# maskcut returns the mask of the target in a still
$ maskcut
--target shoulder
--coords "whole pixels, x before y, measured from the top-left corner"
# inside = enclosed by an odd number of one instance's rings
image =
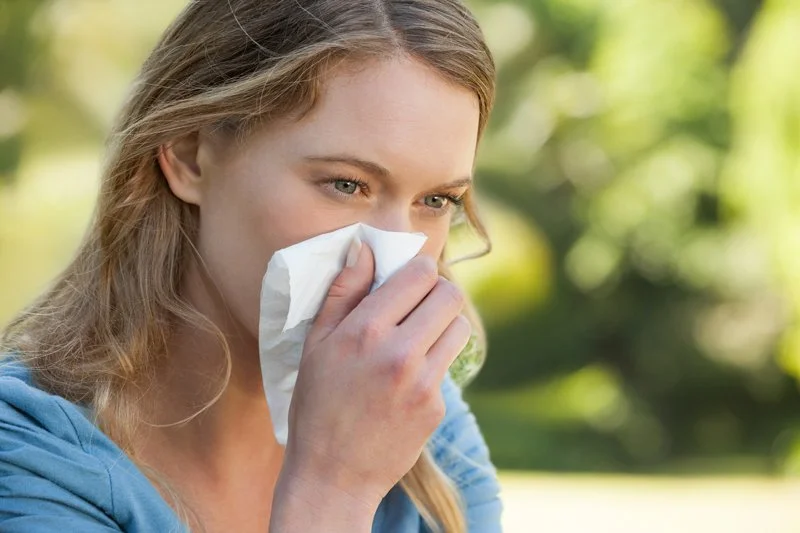
[[[78,419],[81,415],[77,408],[62,398],[50,394],[37,388],[31,383],[30,374],[21,364],[3,359],[0,363],[0,480],[0,512],[21,515],[34,512],[58,514],[71,507],[96,515],[97,519],[110,524],[109,518],[113,513],[110,486],[110,477],[106,468],[93,454],[86,435],[88,420],[82,425]],[[65,512],[64,517],[68,518],[70,514]]]
[[[502,509],[499,497],[500,489],[496,470],[491,461],[489,451],[475,418],[463,398],[462,391],[448,375],[442,385],[442,392],[446,406],[446,416],[429,441],[429,448],[436,463],[458,488],[464,501],[471,530],[488,531],[499,531],[499,522]]]
[[[186,528],[151,483],[125,453],[91,421],[89,410],[41,389],[34,384],[28,369],[17,361],[0,356],[0,532],[49,533],[62,530],[89,533],[127,532],[142,533],[154,531],[185,532]]]
[[[18,430],[26,429],[30,431],[46,433],[65,445],[83,446],[82,440],[86,438],[84,425],[88,422],[83,415],[81,408],[62,398],[40,389],[33,383],[30,370],[18,362],[0,357],[0,421],[9,429],[8,424]]]
[[[464,399],[460,388],[449,375],[442,383],[442,392],[446,407],[446,415],[430,439],[429,446],[436,462],[461,487],[471,482],[471,478],[485,476],[496,477],[496,471],[491,462],[489,452],[475,417]]]
[[[85,417],[79,407],[63,398],[49,393],[36,387],[32,380],[30,371],[20,363],[0,359],[0,437],[9,440],[19,439],[20,445],[32,449],[36,448],[57,450],[61,453],[79,452],[88,456],[92,455],[91,435],[97,430]]]

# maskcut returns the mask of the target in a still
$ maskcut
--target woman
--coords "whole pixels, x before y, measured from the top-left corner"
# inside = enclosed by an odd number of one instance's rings
[[[447,279],[442,257],[448,230],[459,206],[484,237],[470,194],[475,149],[493,102],[494,66],[479,29],[467,9],[455,0],[195,0],[177,17],[145,63],[112,136],[96,215],[75,259],[47,293],[11,323],[3,335],[7,360],[0,381],[0,530],[6,532],[98,531],[156,532],[182,529],[211,532],[498,531],[500,510],[497,481],[483,438],[446,370],[470,337],[469,308],[459,290]],[[285,449],[275,441],[260,378],[257,341],[260,280],[274,250],[359,221],[387,230],[424,232],[429,237],[421,253],[372,295],[373,260],[369,247],[354,245],[307,338],[291,410],[290,435]]]

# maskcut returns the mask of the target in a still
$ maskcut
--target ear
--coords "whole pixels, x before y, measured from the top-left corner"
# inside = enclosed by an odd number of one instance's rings
[[[197,205],[201,204],[203,178],[198,160],[199,133],[192,133],[169,142],[158,148],[158,162],[171,190],[175,196],[187,203]]]

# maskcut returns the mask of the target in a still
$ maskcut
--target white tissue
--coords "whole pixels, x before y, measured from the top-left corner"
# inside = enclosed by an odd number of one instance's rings
[[[344,266],[348,249],[355,236],[371,247],[375,261],[375,274],[371,291],[376,289],[420,251],[426,240],[425,234],[382,231],[365,224],[357,223],[332,232],[320,235],[278,251],[272,256],[262,283],[259,329],[259,349],[262,378],[276,437],[280,444],[285,445],[288,435],[288,411],[296,380],[304,343],[307,333],[326,297],[330,285]]]

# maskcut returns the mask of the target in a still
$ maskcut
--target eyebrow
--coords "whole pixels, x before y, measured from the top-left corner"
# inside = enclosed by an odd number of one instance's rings
[[[385,180],[391,179],[392,175],[390,171],[381,165],[375,162],[366,160],[346,154],[340,155],[318,156],[307,156],[305,159],[312,162],[317,162],[340,163],[349,165],[360,168],[363,171]],[[438,187],[449,188],[454,188],[471,185],[474,182],[472,176],[467,176],[456,180],[439,185]]]

